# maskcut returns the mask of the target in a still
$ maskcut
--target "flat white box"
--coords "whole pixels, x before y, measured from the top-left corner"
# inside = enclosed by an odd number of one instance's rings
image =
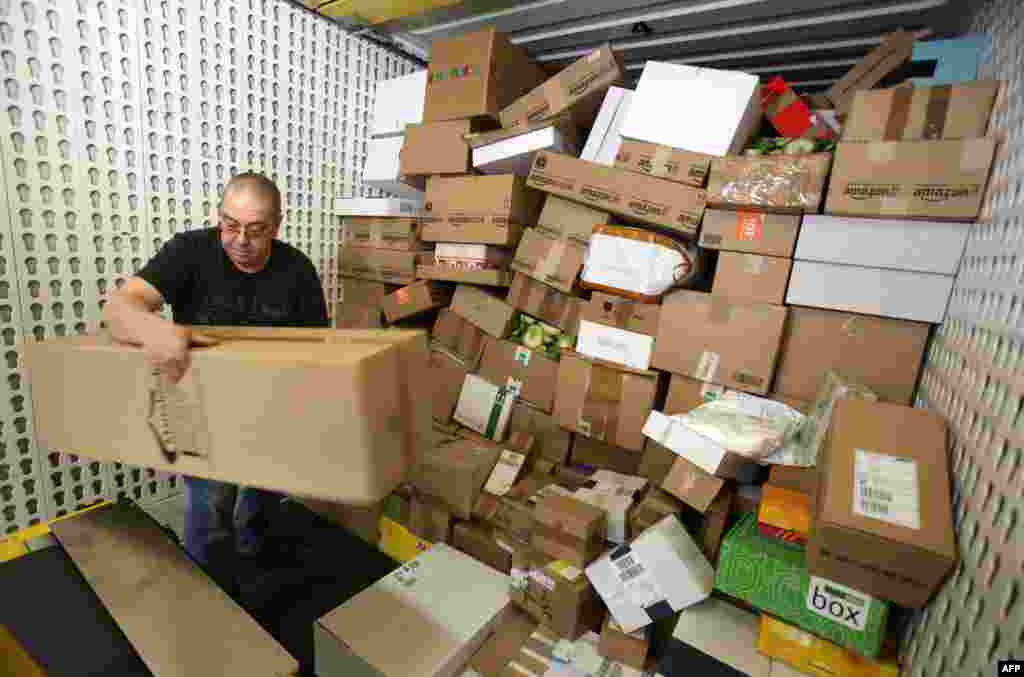
[[[804,215],[794,259],[950,275],[956,275],[966,244],[971,224],[940,222],[851,218],[817,215]]]
[[[581,319],[577,339],[576,352],[585,356],[618,364],[634,369],[645,371],[649,369],[654,345],[654,337]]]
[[[403,135],[383,138],[367,140],[367,157],[363,172],[363,186],[375,188],[408,199],[422,199],[424,195],[425,177],[402,177],[400,173],[400,152],[405,139]]]
[[[485,174],[512,174],[525,177],[529,175],[535,154],[540,151],[548,151],[575,155],[576,151],[574,144],[568,144],[560,131],[554,127],[547,127],[474,149],[472,159],[474,168]]]
[[[620,131],[634,95],[634,91],[613,86],[609,89],[589,135],[580,158],[589,161],[608,166],[613,166],[622,142],[622,136]]]
[[[428,71],[424,69],[404,76],[377,82],[373,114],[370,131],[371,137],[387,136],[403,134],[407,124],[420,124],[423,119],[424,105]]]
[[[475,374],[467,374],[453,417],[456,422],[488,438],[499,442],[503,441],[512,409],[517,397],[506,388],[495,385]]]
[[[942,323],[956,277],[948,275],[795,260],[786,297],[786,304],[838,310],[862,314],[933,323]]]
[[[450,677],[460,674],[468,660],[501,620],[509,602],[509,577],[442,543],[434,546],[321,618],[314,625],[315,669],[320,677]]]
[[[673,633],[674,638],[750,677],[769,677],[772,673],[772,660],[757,651],[760,621],[756,614],[736,607],[724,601],[712,598],[683,611]]]
[[[643,429],[643,434],[679,456],[691,462],[710,474],[727,479],[748,477],[757,466],[756,462],[727,448],[689,428],[674,416],[669,416],[661,412],[652,411]]]
[[[345,216],[416,218],[424,215],[424,199],[380,198],[335,198],[333,202],[333,210],[336,215]]]
[[[647,61],[620,133],[623,137],[714,156],[741,153],[750,138],[756,131],[761,119],[758,77],[737,71],[720,70],[653,61]]]

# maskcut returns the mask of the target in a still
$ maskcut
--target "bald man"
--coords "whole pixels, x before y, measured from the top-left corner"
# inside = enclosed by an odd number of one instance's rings
[[[312,262],[299,250],[276,239],[282,221],[281,194],[273,182],[262,174],[244,173],[233,177],[224,190],[218,227],[177,234],[151,260],[112,297],[103,314],[114,339],[141,347],[148,361],[175,383],[181,379],[189,367],[189,347],[202,340],[183,325],[328,327],[328,316],[321,283]],[[275,494],[186,476],[185,548],[201,565],[209,565],[209,545],[233,536],[236,552],[247,557],[256,557],[262,550],[268,514],[281,498]],[[166,303],[172,307],[174,322],[168,322],[155,313]]]

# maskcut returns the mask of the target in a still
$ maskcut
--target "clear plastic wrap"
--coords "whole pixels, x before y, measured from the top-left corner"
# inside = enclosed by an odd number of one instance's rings
[[[756,461],[761,461],[781,449],[800,427],[805,417],[794,409],[782,403],[736,392],[728,392],[720,399],[702,405],[685,414],[674,417],[691,430],[711,440],[723,448]]]
[[[581,282],[584,287],[648,303],[656,303],[663,294],[673,287],[684,286],[701,274],[697,246],[656,233],[636,228],[620,226],[601,225],[594,228],[584,264]]]
[[[817,153],[806,155],[778,155],[754,157],[730,157],[716,158],[712,161],[707,196],[708,206],[750,207],[808,212],[818,212],[824,198],[826,181],[832,161],[832,153]]]

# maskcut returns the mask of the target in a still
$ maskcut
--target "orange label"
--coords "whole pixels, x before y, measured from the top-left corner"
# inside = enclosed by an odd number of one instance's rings
[[[408,288],[403,288],[396,291],[395,294],[398,304],[404,305],[409,303],[409,293]]]
[[[764,222],[765,221],[764,214],[756,212],[737,212],[737,220],[736,225],[737,229],[736,236],[737,240],[742,241],[758,241],[763,238]]]

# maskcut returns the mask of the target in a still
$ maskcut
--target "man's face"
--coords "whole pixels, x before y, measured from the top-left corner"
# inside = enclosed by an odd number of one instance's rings
[[[270,256],[272,243],[278,232],[280,225],[280,215],[274,213],[271,200],[254,191],[241,187],[225,194],[221,213],[220,227],[222,244],[227,255],[237,268],[245,272],[257,272],[265,266]]]

